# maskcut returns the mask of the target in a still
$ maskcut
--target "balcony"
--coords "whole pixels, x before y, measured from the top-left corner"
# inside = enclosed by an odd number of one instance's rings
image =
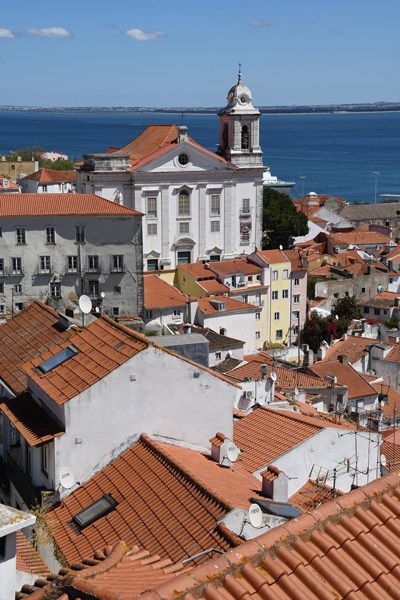
[[[92,263],[88,264],[88,263],[84,265],[83,272],[86,274],[99,274],[103,273],[104,270],[101,263],[99,262],[97,263]]]
[[[25,274],[22,268],[22,267],[19,269],[17,269],[7,268],[5,272],[7,277],[21,277]]]

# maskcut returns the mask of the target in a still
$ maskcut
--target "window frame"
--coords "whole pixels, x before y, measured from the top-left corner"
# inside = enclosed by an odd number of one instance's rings
[[[51,274],[51,256],[49,255],[40,255],[39,258],[39,273],[42,274]]]
[[[78,255],[68,255],[67,258],[67,265],[66,265],[68,274],[69,273],[78,273],[79,271],[79,266]],[[75,263],[76,261],[76,267],[70,265],[74,262]]]
[[[26,245],[26,228],[24,227],[16,227],[16,244],[19,245]]]
[[[157,208],[157,196],[150,196],[146,198],[146,215],[147,219],[157,219],[158,217]]]
[[[210,194],[210,216],[220,216],[221,212],[221,195],[219,194]]]
[[[55,227],[53,226],[47,226],[45,229],[45,244],[55,245]]]
[[[75,225],[75,242],[81,244],[86,242],[86,226],[84,225]]]
[[[123,268],[125,267],[124,262],[124,255],[112,255],[111,260],[111,269],[112,273],[123,273],[125,269]]]
[[[179,191],[178,200],[178,204],[177,209],[178,217],[191,217],[191,195],[187,189],[183,189]]]

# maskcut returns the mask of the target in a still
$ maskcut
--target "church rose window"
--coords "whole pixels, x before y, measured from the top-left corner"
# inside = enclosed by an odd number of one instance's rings
[[[188,164],[189,160],[189,158],[187,154],[185,153],[183,153],[178,156],[178,160],[179,164],[183,166]]]

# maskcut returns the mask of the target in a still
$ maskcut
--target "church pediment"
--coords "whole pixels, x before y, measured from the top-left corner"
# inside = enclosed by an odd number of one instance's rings
[[[198,172],[235,170],[234,167],[216,154],[199,145],[191,140],[187,140],[175,146],[167,148],[164,152],[160,152],[155,156],[140,164],[133,170],[138,173],[165,172],[178,173],[184,175],[188,172]]]

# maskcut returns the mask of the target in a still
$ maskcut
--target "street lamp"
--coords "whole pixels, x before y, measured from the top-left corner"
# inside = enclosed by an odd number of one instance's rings
[[[377,187],[378,177],[380,176],[380,172],[373,172],[373,174],[375,177],[375,190],[374,201],[376,205],[377,199]]]
[[[300,176],[300,178],[302,181],[302,196],[304,199],[304,180],[307,178],[304,176]]]

